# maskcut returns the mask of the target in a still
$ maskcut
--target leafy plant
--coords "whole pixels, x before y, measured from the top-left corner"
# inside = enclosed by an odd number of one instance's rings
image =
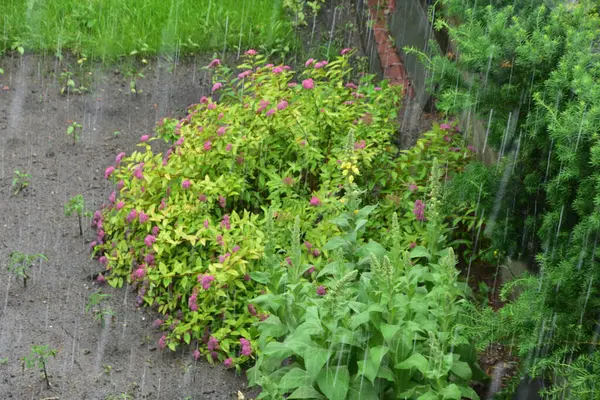
[[[22,172],[19,170],[13,170],[13,178],[11,184],[13,191],[13,195],[17,195],[23,190],[29,186],[30,182],[31,175],[27,173]]]
[[[18,251],[14,251],[9,254],[9,262],[7,266],[8,271],[13,274],[17,278],[22,278],[25,289],[27,286],[27,280],[30,278],[29,273],[29,269],[33,267],[34,263],[44,261],[48,261],[47,257],[43,254],[28,254],[22,253]]]
[[[73,121],[67,128],[66,133],[67,135],[72,137],[73,139],[73,145],[77,144],[76,143],[80,138],[81,131],[83,126],[75,121]]]
[[[91,312],[97,322],[98,320],[104,328],[106,320],[110,319],[114,319],[115,315],[116,315],[110,307],[105,305],[104,302],[111,297],[109,294],[105,294],[98,290],[89,296],[88,301],[85,308],[85,313]]]
[[[55,357],[57,353],[57,349],[53,349],[48,347],[48,345],[32,345],[31,351],[29,355],[22,358],[23,364],[23,369],[27,368],[28,369],[34,368],[40,370],[43,374],[47,387],[51,389],[51,384],[49,378],[47,370],[47,364],[50,357]]]
[[[348,208],[335,222],[342,234],[331,238],[324,248],[334,250],[336,256],[324,269],[305,280],[304,267],[293,268],[300,255],[296,244],[300,239],[300,230],[297,222],[292,234],[292,268],[271,267],[269,293],[252,300],[272,314],[257,326],[261,334],[258,341],[261,353],[254,367],[247,372],[251,384],[260,384],[263,390],[258,398],[278,399],[283,397],[315,399],[404,398],[479,398],[469,385],[475,371],[482,376],[475,363],[475,355],[461,325],[465,321],[464,288],[457,281],[456,259],[451,248],[442,249],[443,236],[428,241],[428,247],[416,247],[409,251],[402,244],[402,231],[396,215],[390,233],[393,245],[389,250],[371,241],[362,245],[357,239],[375,207],[369,205],[358,210],[358,192],[349,189],[346,203]],[[434,169],[431,180],[431,190],[426,213],[429,235],[441,235],[442,216],[439,207],[439,170]],[[324,275],[332,278],[318,282]]]
[[[85,200],[81,194],[78,194],[71,198],[68,203],[64,207],[64,212],[65,216],[70,216],[76,214],[78,218],[80,236],[83,236],[82,221],[82,217],[91,217],[92,213],[86,210]]]

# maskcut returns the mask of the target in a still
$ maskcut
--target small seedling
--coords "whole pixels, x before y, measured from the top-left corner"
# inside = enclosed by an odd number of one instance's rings
[[[82,129],[82,125],[77,123],[77,122],[73,121],[67,128],[66,134],[73,137],[73,143],[75,146],[76,142],[80,139],[80,133]]]
[[[29,179],[32,178],[30,174],[22,172],[19,170],[14,170],[13,175],[12,183],[13,195],[17,195],[23,190],[30,185]]]
[[[26,254],[16,251],[10,253],[9,258],[9,263],[7,267],[10,273],[16,276],[15,277],[23,279],[24,288],[26,288],[27,282],[29,278],[29,270],[33,265],[36,261],[42,261],[40,260],[48,261],[47,257],[43,254]]]
[[[113,133],[114,137],[118,137],[121,133],[121,132],[117,130],[118,131],[114,131]]]
[[[0,358],[0,365],[7,365],[9,360],[8,357],[4,357]]]
[[[93,315],[95,320],[100,322],[103,328],[105,325],[105,321],[110,318],[110,319],[114,320],[116,314],[112,310],[110,307],[102,305],[104,301],[111,297],[110,295],[101,293],[101,291],[99,290],[92,294],[91,294],[86,305],[85,310],[86,313],[91,312]]]
[[[38,368],[42,372],[48,388],[51,388],[51,383],[50,383],[47,371],[47,362],[50,357],[55,357],[57,353],[57,349],[51,349],[46,345],[33,345],[30,354],[27,356],[22,358],[23,364],[23,370],[25,369]]]
[[[78,218],[80,236],[83,236],[82,223],[82,217],[88,217],[93,216],[91,212],[86,210],[85,201],[82,195],[78,194],[69,200],[69,201],[64,207],[64,212],[65,216],[70,216],[76,214]]]
[[[102,364],[102,366],[103,370],[106,375],[110,375],[110,374],[112,371],[112,366],[107,364]]]

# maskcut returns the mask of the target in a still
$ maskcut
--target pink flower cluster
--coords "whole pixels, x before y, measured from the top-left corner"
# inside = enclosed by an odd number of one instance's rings
[[[417,221],[424,221],[425,219],[424,210],[425,212],[425,203],[421,200],[419,199],[415,201],[413,210],[413,214],[414,214]]]
[[[210,275],[199,275],[197,279],[198,282],[201,283],[202,286],[204,290],[208,290],[211,286],[211,283],[215,280],[214,276]]]
[[[224,229],[228,230],[232,228],[231,227],[230,216],[227,214],[223,216],[223,221],[222,219],[221,225]]]
[[[198,310],[197,299],[197,293],[195,292],[193,292],[191,296],[190,296],[188,300],[188,304],[189,308],[193,311],[197,311]]]
[[[244,356],[250,356],[252,353],[251,343],[246,339],[244,338],[240,338],[241,350],[241,354]]]

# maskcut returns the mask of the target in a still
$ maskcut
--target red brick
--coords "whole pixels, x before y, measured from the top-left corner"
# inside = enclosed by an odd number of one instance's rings
[[[375,42],[378,44],[383,43],[388,37],[387,29],[378,28],[374,28],[374,34]]]

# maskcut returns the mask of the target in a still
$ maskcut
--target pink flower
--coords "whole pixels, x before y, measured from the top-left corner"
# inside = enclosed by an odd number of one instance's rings
[[[230,229],[231,229],[230,219],[229,215],[224,215],[221,224],[222,227],[227,230]]]
[[[216,103],[210,103],[209,105],[208,103],[207,109],[212,110],[216,109],[217,106]]]
[[[319,257],[321,253],[320,250],[316,249],[313,249],[312,254],[315,257]]]
[[[240,250],[240,246],[239,245],[235,245],[232,249],[232,251],[231,249],[232,253],[236,253]]]
[[[381,87],[375,87],[374,90],[377,91],[381,91],[382,90]]]
[[[162,198],[164,199],[161,199],[161,202],[159,206],[159,210],[161,210],[165,208],[166,206],[166,199]]]
[[[164,322],[160,319],[157,319],[153,321],[152,326],[155,329],[157,329],[161,327],[163,323]]]
[[[416,246],[417,245],[416,242],[412,242],[409,244],[409,248],[412,249],[414,249]]]
[[[210,275],[204,275],[201,280],[201,283],[204,290],[208,290],[210,288],[211,284],[215,279],[214,276]]]
[[[229,358],[227,358],[223,363],[226,368],[231,368],[232,364],[233,366],[233,361],[231,357]]]
[[[340,54],[343,55],[344,55],[352,51],[352,48],[345,48],[341,50]]]
[[[114,190],[110,195],[108,199],[110,203],[114,203],[116,199],[116,193]]]
[[[112,166],[110,166],[106,168],[104,176],[106,180],[107,179],[112,175],[115,170],[116,169]]]
[[[96,279],[96,282],[99,284],[103,284],[107,281],[106,280],[103,274],[99,274]]]
[[[443,137],[443,140],[449,143],[453,140],[448,136],[447,135]]]
[[[288,87],[291,88],[293,88],[297,86],[297,83],[295,82],[290,82],[289,84],[288,82]]]
[[[205,142],[203,147],[205,151],[209,151],[211,148],[211,141],[207,141]]]
[[[130,212],[126,218],[127,222],[130,223],[136,218],[137,218],[137,211],[134,209],[130,211]]]
[[[409,187],[410,192],[414,193],[417,189],[418,191],[418,186],[416,184],[412,183],[410,183],[408,189]]]
[[[321,284],[318,288],[317,286],[316,293],[320,296],[325,296],[327,292],[326,288],[322,285]]]
[[[147,254],[146,256],[145,254],[144,260],[149,266],[152,265],[154,265],[155,261],[155,258],[153,254]]]
[[[138,216],[140,224],[142,224],[148,221],[149,217],[149,216],[142,211],[141,211]]]
[[[266,68],[270,68],[274,66],[273,64],[269,63],[270,64],[266,64],[265,67]]]
[[[161,229],[157,226],[154,226],[152,229],[152,235],[157,236],[160,230]]]
[[[222,196],[219,196],[219,203],[222,208],[225,208],[226,206],[226,198]]]
[[[366,141],[364,140],[362,140],[358,142],[355,142],[354,147],[354,149],[364,149],[366,146]]]
[[[135,274],[135,278],[139,279],[143,279],[144,275],[145,277],[145,272],[144,268],[140,267],[141,268],[136,269]]]
[[[287,108],[288,106],[288,102],[284,100],[283,100],[277,104],[277,109],[279,110],[283,110]]]
[[[199,201],[204,202],[208,201],[207,200],[207,198],[206,194],[203,193],[199,195]]]
[[[247,70],[240,73],[238,76],[239,79],[244,79],[251,75],[252,71],[251,70]]]
[[[467,149],[470,151],[474,153],[478,152],[477,151],[475,147],[471,145],[469,145],[468,144]]]
[[[261,112],[265,109],[266,109],[270,102],[266,100],[262,99],[259,102],[259,106],[257,110],[257,112]]]
[[[274,68],[273,67],[272,72],[275,74],[279,74],[283,72],[283,68],[278,66]]]
[[[214,59],[209,63],[208,68],[214,68],[220,65],[221,63],[222,62],[218,59]]]
[[[209,222],[207,218],[204,222],[204,224],[203,224],[206,229],[210,228],[209,227]]]
[[[222,113],[219,113],[218,118],[218,120],[220,120],[224,117],[224,113],[220,112]]]
[[[200,100],[201,105],[202,104],[205,104],[209,102],[209,100],[206,96],[202,96]]]
[[[219,82],[218,82],[216,83],[212,86],[212,87],[211,91],[214,92],[222,88],[223,86],[223,84]]]
[[[307,60],[305,64],[305,67],[307,67],[314,63],[316,61],[312,58],[311,58]]]
[[[307,90],[310,90],[314,88],[314,82],[313,80],[309,78],[310,79],[303,80],[302,83],[303,88]]]
[[[116,209],[119,210],[123,208],[124,207],[124,203],[123,201],[119,201],[116,205]]]
[[[452,126],[450,124],[446,123],[442,123],[441,125],[440,123],[440,129],[443,130],[448,130],[452,129]]]
[[[193,355],[192,353],[194,360],[198,361],[200,359],[201,355],[202,354],[198,351],[200,350],[194,350]]]
[[[320,199],[318,197],[314,196],[313,195],[310,201],[310,205],[315,207],[320,205],[321,203]]]
[[[166,347],[166,335],[163,335],[159,340],[159,342],[158,343],[160,348],[163,349]]]
[[[119,165],[121,161],[126,155],[126,153],[122,152],[120,152],[116,157],[115,159],[117,167]]]
[[[304,244],[307,250],[310,250],[313,246],[310,242],[306,241],[305,240]]]
[[[285,262],[286,260],[286,263],[290,266],[292,266],[292,259],[290,257],[286,257]]]
[[[219,263],[223,264],[227,259],[228,257],[229,259],[230,254],[228,253],[224,254],[226,255],[221,255],[218,257]]]
[[[177,140],[176,145],[177,146],[181,146],[184,142],[185,138],[186,137],[182,136]],[[171,154],[167,155],[170,156],[170,155]]]
[[[419,199],[415,201],[413,210],[413,214],[414,214],[417,221],[424,221],[425,219],[424,213],[425,207],[425,203]]]
[[[356,90],[358,89],[357,85],[351,82],[350,82],[346,84],[345,85],[346,88],[350,88]]]
[[[142,166],[139,166],[135,168],[134,173],[134,177],[141,180],[142,178],[143,180]]]
[[[319,69],[324,67],[326,65],[322,60],[321,62],[317,62],[314,66],[315,69]]]
[[[149,138],[149,135],[144,135],[140,137],[140,142],[147,142]]]
[[[124,182],[125,181],[121,180],[117,183],[117,187],[119,191],[120,190],[124,187]]]
[[[106,266],[106,265],[108,261],[106,256],[103,256],[99,257],[98,261],[104,266]]]
[[[151,247],[156,241],[156,240],[155,236],[151,235],[147,235],[144,241],[147,247]]]
[[[230,143],[229,142],[226,146],[226,151],[231,151],[232,149],[232,144]]]
[[[240,342],[242,349],[241,354],[244,356],[250,356],[252,352],[251,345],[251,344],[248,340],[244,338],[240,338]]]
[[[257,53],[257,51],[253,49],[251,49],[247,50],[244,54],[250,56],[255,56]]]
[[[315,272],[315,268],[316,267],[312,266],[311,267],[307,269],[304,273],[304,276],[308,276],[313,275],[311,274]]]
[[[266,115],[267,117],[272,115],[275,114],[276,110],[275,108],[272,108],[266,112]]]
[[[194,293],[189,297],[188,302],[188,304],[189,308],[193,311],[197,311],[198,310],[197,299],[197,295],[198,294]]]
[[[217,131],[218,136],[222,136],[226,133],[226,129],[228,129],[224,126],[222,126],[218,128]]]
[[[257,314],[257,312],[253,304],[248,304],[247,307],[248,310],[251,315],[256,316]]]
[[[208,350],[212,351],[220,349],[219,348],[219,342],[214,336],[210,336],[207,346]]]
[[[245,274],[243,278],[245,282],[246,281],[250,281],[251,279],[250,275],[246,274]]]
[[[182,183],[182,187],[183,189],[187,189],[191,186],[191,182],[188,180],[184,180]]]

